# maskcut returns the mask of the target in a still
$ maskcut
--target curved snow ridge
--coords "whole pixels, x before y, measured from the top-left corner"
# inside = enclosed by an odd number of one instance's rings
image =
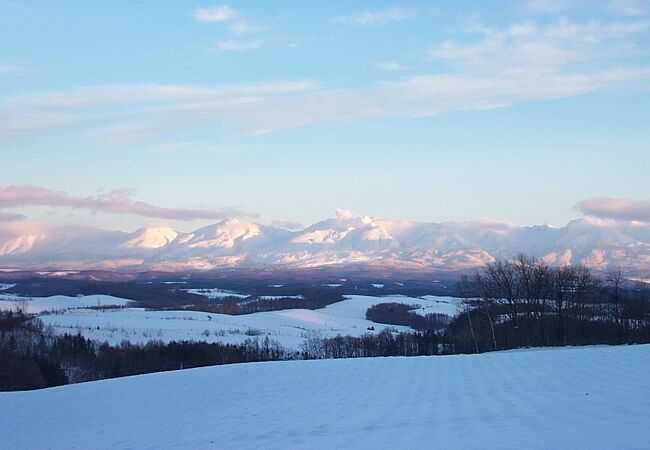
[[[346,359],[239,364],[135,376],[19,393],[0,393],[0,422],[4,426],[3,445],[9,448],[208,448],[243,449],[270,448],[487,448],[511,449],[582,448],[599,449],[622,448],[648,448],[647,425],[650,421],[650,384],[646,383],[650,365],[650,345],[570,348],[539,351],[498,352],[480,355]]]
[[[218,224],[205,227],[194,232],[192,238],[186,242],[188,248],[196,248],[200,249],[213,248],[233,248],[238,241],[245,241],[261,234],[261,229],[259,225],[251,223],[244,222],[237,219],[228,219]]]
[[[164,227],[148,226],[136,232],[134,237],[123,244],[119,247],[127,248],[157,249],[166,246],[178,237],[179,233],[170,227]]]
[[[45,235],[28,235],[17,237],[4,243],[0,247],[0,256],[11,255],[20,253],[24,253],[29,251],[33,248],[36,243],[45,239]]]
[[[339,232],[332,229],[325,229],[323,230],[317,230],[305,233],[294,238],[291,242],[298,244],[333,244],[345,238],[349,230]]]

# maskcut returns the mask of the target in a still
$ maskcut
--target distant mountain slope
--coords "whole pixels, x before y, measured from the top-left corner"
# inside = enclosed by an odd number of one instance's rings
[[[584,263],[599,270],[623,269],[631,275],[650,275],[650,223],[604,221],[587,217],[573,221],[561,228],[546,226],[517,227],[498,223],[472,222],[422,223],[354,215],[346,211],[337,211],[337,217],[322,221],[298,231],[291,231],[231,218],[186,234],[166,226],[150,225],[131,233],[88,228],[47,225],[32,225],[28,227],[7,223],[0,225],[0,267],[91,269],[118,269],[181,270],[271,266],[290,269],[337,266],[365,266],[408,271],[461,270],[479,266],[498,257],[511,257],[521,252],[544,258],[551,264],[571,264]]]

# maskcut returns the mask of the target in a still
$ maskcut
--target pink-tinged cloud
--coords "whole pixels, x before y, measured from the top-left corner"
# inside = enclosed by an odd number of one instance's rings
[[[584,200],[578,203],[577,208],[586,215],[607,219],[634,221],[650,222],[650,200],[637,200],[622,198],[595,198]]]
[[[84,197],[73,196],[63,191],[56,191],[33,185],[11,185],[7,186],[0,186],[0,208],[11,208],[33,206],[65,207],[103,212],[113,214],[127,214],[153,218],[159,218],[173,220],[220,220],[231,217],[238,217],[245,216],[252,217],[256,214],[243,212],[236,209],[195,209],[162,207],[131,199],[133,192],[126,189],[118,189],[97,195]]]
[[[8,213],[0,212],[0,221],[17,221],[24,220],[26,217],[24,215],[16,213]]]

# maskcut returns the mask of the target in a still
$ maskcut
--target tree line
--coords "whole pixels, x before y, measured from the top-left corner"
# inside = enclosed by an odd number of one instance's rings
[[[296,358],[295,353],[287,350],[278,343],[266,337],[262,339],[250,339],[240,344],[229,344],[186,341],[166,343],[152,341],[144,345],[138,345],[123,341],[120,345],[112,346],[107,343],[100,344],[85,338],[79,334],[52,335],[44,329],[41,322],[21,313],[0,311],[0,391],[25,390],[49,387],[72,383],[148,373],[197,367],[247,362],[267,361]]]
[[[624,289],[625,279],[619,270],[599,277],[585,266],[550,266],[540,259],[520,255],[512,260],[497,260],[485,266],[472,277],[462,275],[458,284],[458,292],[463,300],[463,311],[450,325],[446,333],[447,339],[460,352],[480,352],[534,346],[642,343],[650,342],[650,296],[647,289]]]
[[[332,338],[325,338],[317,334],[306,337],[302,347],[302,358],[309,359],[349,358],[368,357],[403,356],[427,356],[444,354],[449,352],[450,348],[445,344],[443,335],[432,331],[416,332],[403,332],[399,333],[387,328],[378,333],[367,333],[358,337],[338,335]]]
[[[251,301],[242,302],[241,298],[231,297],[226,297],[222,303],[214,304],[195,304],[184,308],[189,310],[213,313],[233,315],[240,315],[289,309],[308,309],[312,310],[324,308],[326,306],[343,300],[346,298],[339,293],[319,290],[306,293],[303,298],[291,297],[285,297],[270,299],[262,299]]]
[[[366,319],[378,323],[394,325],[407,326],[419,331],[435,331],[444,330],[449,324],[451,320],[450,316],[440,313],[428,313],[424,315],[415,314],[414,310],[420,309],[420,305],[410,305],[399,303],[390,302],[374,305],[367,309],[366,314]]]

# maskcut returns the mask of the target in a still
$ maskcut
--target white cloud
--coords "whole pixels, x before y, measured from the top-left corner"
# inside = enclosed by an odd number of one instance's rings
[[[650,200],[636,200],[625,198],[594,198],[581,201],[577,206],[580,211],[587,215],[603,219],[631,221],[650,222]]]
[[[17,65],[11,64],[0,64],[0,75],[9,75],[17,73],[22,71],[23,69],[22,67]]]
[[[309,81],[281,81],[234,86],[140,85],[94,86],[71,91],[15,96],[0,103],[0,140],[72,132],[87,138],[119,142],[139,142],[151,145],[160,142],[175,132],[194,131],[209,131],[212,135],[257,134],[317,124],[346,123],[395,117],[427,117],[449,112],[497,108],[522,102],[566,97],[593,92],[643,90],[650,90],[650,66],[639,64],[635,42],[641,42],[649,34],[646,22],[582,23],[561,21],[544,25],[532,23],[517,24],[501,29],[474,27],[468,35],[473,39],[449,40],[433,48],[430,54],[445,66],[434,74],[416,76],[354,88],[328,88]],[[258,47],[261,42],[229,40],[218,43],[219,50],[241,50]]]
[[[383,62],[378,64],[378,68],[382,70],[389,71],[401,71],[406,70],[409,68],[408,67],[396,62],[386,61],[388,62]]]
[[[335,19],[336,22],[350,25],[371,26],[384,24],[388,22],[400,21],[408,18],[412,16],[400,8],[396,7],[380,11],[367,11],[357,14],[346,16],[340,16]]]
[[[541,26],[531,23],[516,24],[502,30],[498,30],[477,26],[467,29],[474,35],[478,34],[479,38],[470,42],[453,40],[446,41],[431,50],[430,55],[434,58],[451,66],[454,70],[469,73],[539,74],[540,72],[555,73],[571,70],[572,66],[579,63],[599,63],[612,59],[619,59],[638,50],[633,40],[627,39],[633,35],[645,35],[650,29],[650,22],[617,22],[604,24],[594,21],[583,23],[576,23],[562,20],[549,25]]]
[[[219,51],[237,51],[257,49],[261,47],[263,43],[261,40],[239,40],[229,39],[227,40],[220,40],[215,43],[214,48]]]
[[[597,10],[622,15],[627,15],[636,16],[645,14],[648,8],[648,4],[647,0],[602,0],[598,1],[588,0],[529,0],[523,4],[526,9],[535,13],[554,14],[562,12],[577,10]]]
[[[280,228],[290,230],[296,230],[303,229],[304,225],[300,223],[291,221],[275,220],[270,223],[270,226],[276,228]]]
[[[227,29],[230,33],[239,35],[240,34],[253,33],[261,31],[261,28],[251,24],[242,18],[239,12],[228,6],[223,5],[209,8],[198,8],[191,12],[191,16],[196,20],[200,22],[211,23],[228,23],[228,28]]]
[[[224,5],[222,6],[218,6],[206,8],[197,8],[191,14],[194,19],[201,22],[212,23],[220,23],[233,20],[237,15],[236,11],[228,6]]]
[[[524,101],[559,98],[590,92],[621,89],[637,84],[649,88],[650,70],[625,70],[619,69],[586,74],[571,74],[541,73],[524,77],[506,74],[478,75],[446,74],[412,77],[393,82],[386,82],[362,89],[326,89],[312,83],[297,82],[216,88],[177,86],[131,86],[90,88],[71,93],[50,94],[15,99],[12,106],[0,111],[0,139],[65,132],[83,132],[86,136],[116,142],[146,142],[152,139],[158,141],[170,132],[195,129],[221,133],[258,134],[316,124],[346,123],[392,117],[427,117],[454,111],[464,111],[502,107]]]

